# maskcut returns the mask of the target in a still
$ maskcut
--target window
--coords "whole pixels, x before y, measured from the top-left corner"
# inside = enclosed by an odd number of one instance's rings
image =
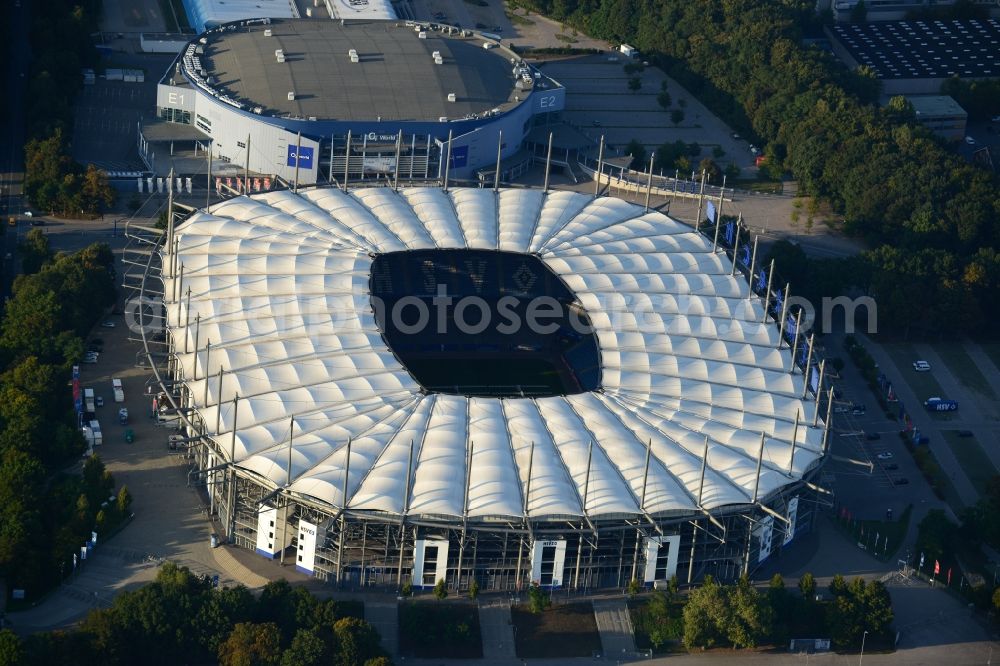
[[[176,109],[168,107],[161,107],[158,114],[159,118],[168,122],[172,122],[186,124],[191,124],[191,113],[180,109]]]
[[[238,141],[237,142],[237,146],[240,148],[246,148],[246,144],[244,142]]]
[[[551,586],[553,582],[556,546],[543,546],[539,584],[542,586]]]
[[[421,584],[425,586],[432,586],[436,584],[436,575],[438,552],[439,550],[437,546],[425,546],[424,555],[423,569],[421,573]]]
[[[654,580],[665,580],[668,578],[667,574],[667,570],[670,553],[671,544],[668,542],[665,543],[661,543],[658,549],[656,560],[656,564]]]
[[[198,128],[211,135],[212,128],[212,124],[210,120],[204,117],[197,113],[196,118],[196,124]]]

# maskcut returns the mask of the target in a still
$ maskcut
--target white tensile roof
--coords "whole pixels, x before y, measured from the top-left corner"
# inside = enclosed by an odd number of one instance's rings
[[[642,511],[652,515],[696,510],[700,487],[702,509],[749,503],[753,499],[761,432],[766,437],[758,491],[761,498],[801,478],[821,457],[822,429],[810,427],[814,405],[802,402],[804,375],[793,369],[789,349],[777,350],[779,332],[773,323],[764,324],[761,299],[746,300],[746,281],[730,276],[731,262],[688,226],[623,201],[564,191],[412,188],[399,190],[318,188],[234,198],[194,214],[174,232],[183,273],[179,301],[166,304],[170,332],[194,405],[224,454],[273,485],[340,509],[346,503],[350,510],[439,517],[500,518],[609,517],[640,513],[648,447],[651,456]],[[575,395],[539,398],[487,398],[425,393],[384,343],[370,306],[369,275],[373,254],[431,248],[482,248],[536,254],[577,296],[590,315],[600,347],[603,390]],[[708,458],[702,487],[702,459],[707,437]],[[165,277],[165,294],[174,293],[174,278]]]

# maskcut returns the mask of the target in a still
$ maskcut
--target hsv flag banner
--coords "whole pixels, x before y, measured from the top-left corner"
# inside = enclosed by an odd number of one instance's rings
[[[263,182],[263,186],[265,190],[269,190],[271,187],[271,180],[269,177],[265,177]]]
[[[767,285],[767,273],[762,269],[758,272],[757,279],[757,284],[756,288],[758,292],[762,292],[766,289]]]
[[[784,295],[782,289],[778,289],[775,293],[775,312],[780,312],[783,308],[783,303]]]
[[[790,341],[794,338],[796,331],[797,326],[796,319],[789,313],[786,319],[786,325],[785,332],[786,336]]]
[[[919,566],[918,568],[922,569],[923,565],[924,567],[925,558],[923,551],[920,556],[920,561]]]
[[[216,177],[215,182],[215,188],[218,193],[221,189],[222,185],[222,181],[221,177]]]
[[[808,344],[804,344],[800,347],[799,354],[799,365],[804,367],[808,359]]]
[[[735,226],[735,222],[731,220],[725,224],[724,237],[727,245],[732,246],[734,242]]]
[[[951,577],[952,579],[952,568],[949,568],[947,572],[947,583],[950,587]]]
[[[715,222],[716,218],[716,209],[714,204],[712,201],[708,201],[706,206],[707,218],[710,222]]]
[[[744,245],[741,249],[742,252],[740,261],[744,267],[749,267],[752,259],[751,249],[751,245],[749,243]]]
[[[934,575],[938,575],[940,572],[940,568],[939,561],[935,559],[934,570]]]

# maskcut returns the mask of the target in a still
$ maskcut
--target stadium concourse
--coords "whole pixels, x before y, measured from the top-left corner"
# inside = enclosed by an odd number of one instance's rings
[[[484,589],[517,589],[532,581],[551,587],[620,587],[635,577],[649,586],[671,578],[738,577],[811,528],[819,489],[810,482],[824,461],[829,413],[819,361],[779,290],[772,291],[733,222],[709,237],[664,215],[614,198],[532,189],[314,187],[236,197],[176,219],[166,230],[131,230],[141,303],[162,292],[164,304],[147,310],[142,336],[164,392],[158,406],[164,417],[177,417],[193,466],[230,541],[269,558],[293,558],[298,569],[326,580],[364,584],[466,587],[474,577]],[[528,325],[543,300],[549,314],[545,330]]]

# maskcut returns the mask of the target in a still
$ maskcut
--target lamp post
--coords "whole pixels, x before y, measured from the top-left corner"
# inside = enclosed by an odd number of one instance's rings
[[[865,641],[866,637],[869,632],[866,629],[863,634],[863,638],[862,641],[860,654],[859,659],[859,666],[861,666],[861,663],[863,658]]]

